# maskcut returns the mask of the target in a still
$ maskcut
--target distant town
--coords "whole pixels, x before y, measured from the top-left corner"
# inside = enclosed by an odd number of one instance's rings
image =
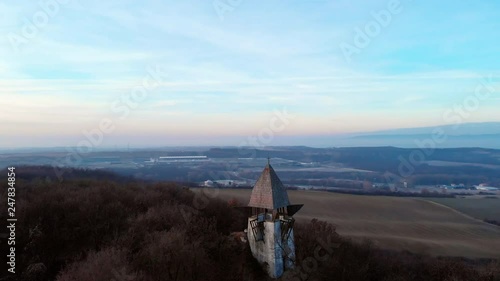
[[[413,165],[409,157],[417,150],[387,147],[373,148],[319,148],[299,147],[227,148],[188,147],[184,148],[146,149],[129,149],[117,151],[102,151],[81,155],[56,150],[50,151],[4,153],[0,154],[0,166],[11,165],[51,165],[56,170],[63,167],[70,167],[113,171],[119,174],[149,181],[170,181],[186,183],[191,186],[233,188],[251,188],[262,167],[270,158],[275,168],[280,174],[285,185],[292,189],[321,190],[354,190],[360,192],[391,192],[447,194],[470,194],[498,192],[500,185],[500,164],[497,164],[500,151],[491,149],[438,149],[424,161]]]

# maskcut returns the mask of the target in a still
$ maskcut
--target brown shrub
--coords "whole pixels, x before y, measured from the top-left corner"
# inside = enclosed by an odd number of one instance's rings
[[[190,241],[185,230],[175,228],[169,231],[155,232],[147,236],[142,249],[134,259],[136,268],[140,268],[144,275],[144,280],[201,280],[203,277],[210,281],[211,265],[210,260],[201,245],[202,241]]]
[[[90,280],[97,281],[130,281],[136,279],[137,274],[132,271],[127,261],[125,251],[110,247],[97,252],[90,252],[84,260],[72,264],[61,272],[56,279],[58,281],[86,281]]]
[[[17,230],[18,263],[16,270],[21,273],[10,280],[85,280],[126,281],[133,277],[138,281],[163,280],[270,280],[252,256],[248,246],[228,234],[234,231],[242,231],[246,226],[245,216],[235,208],[230,208],[227,202],[206,197],[197,198],[190,190],[168,183],[154,184],[130,183],[90,180],[66,181],[62,183],[35,180],[21,180],[18,186],[17,200],[18,220],[22,223]],[[378,250],[370,243],[354,243],[339,236],[335,231],[335,226],[315,219],[305,225],[297,223],[295,228],[296,254],[296,269],[281,280],[498,280],[500,273],[500,263],[496,261],[488,264],[457,259],[436,258]],[[304,274],[304,265],[319,254],[328,258],[316,262],[317,266]],[[333,251],[323,249],[320,241],[337,244]],[[0,195],[5,199],[5,190],[1,190]],[[0,219],[5,221],[5,215],[0,213]]]

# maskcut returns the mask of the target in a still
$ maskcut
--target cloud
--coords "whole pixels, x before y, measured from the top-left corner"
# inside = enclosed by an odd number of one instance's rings
[[[397,106],[400,106],[408,104],[413,104],[419,101],[421,101],[425,99],[425,97],[421,96],[409,96],[402,99],[397,100],[393,103]]]
[[[111,116],[110,106],[112,102],[130,94],[133,87],[141,84],[149,66],[160,65],[169,77],[116,128],[124,135],[133,135],[135,131],[145,135],[166,131],[177,134],[244,135],[253,134],[261,128],[273,110],[285,107],[300,118],[287,130],[287,134],[310,134],[430,124],[441,122],[442,112],[472,93],[482,77],[492,74],[495,80],[500,79],[500,69],[491,63],[498,55],[497,19],[493,11],[497,4],[477,4],[472,12],[466,4],[446,1],[439,5],[423,3],[406,7],[404,16],[399,17],[349,65],[344,59],[337,45],[344,40],[351,40],[353,28],[371,19],[370,12],[385,8],[387,1],[373,1],[368,5],[354,5],[347,1],[301,1],[291,5],[273,1],[241,5],[221,22],[210,1],[103,1],[91,0],[67,6],[19,53],[15,53],[4,35],[21,30],[23,17],[30,17],[39,9],[38,2],[22,1],[0,3],[0,34],[3,39],[0,45],[0,96],[2,131],[9,131],[9,136],[24,135],[78,135],[82,129],[94,126],[100,119]],[[493,97],[474,118],[478,120],[498,118],[499,99]],[[458,38],[461,42],[443,54],[438,48],[449,45]],[[453,26],[441,19],[449,17],[456,19]]]

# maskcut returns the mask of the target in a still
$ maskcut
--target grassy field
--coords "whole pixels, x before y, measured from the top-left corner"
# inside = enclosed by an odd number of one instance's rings
[[[293,204],[304,203],[304,207],[296,216],[299,222],[315,218],[335,224],[339,233],[357,240],[368,238],[381,248],[400,250],[406,250],[417,253],[441,256],[461,256],[473,258],[500,258],[500,227],[484,223],[447,207],[423,199],[373,196],[362,196],[309,191],[289,191],[290,200]],[[237,198],[244,206],[248,202],[251,190],[241,190],[221,189],[219,197],[224,199]]]
[[[496,199],[486,198],[434,198],[429,200],[452,208],[465,214],[473,217],[477,219],[482,220],[487,219],[500,221],[500,199]]]

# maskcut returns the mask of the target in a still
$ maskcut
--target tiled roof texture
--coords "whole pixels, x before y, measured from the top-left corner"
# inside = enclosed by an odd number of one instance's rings
[[[268,164],[263,171],[260,177],[256,183],[252,191],[251,197],[248,206],[257,208],[276,209],[284,207],[290,205],[287,192],[281,181],[274,170],[270,164]]]

